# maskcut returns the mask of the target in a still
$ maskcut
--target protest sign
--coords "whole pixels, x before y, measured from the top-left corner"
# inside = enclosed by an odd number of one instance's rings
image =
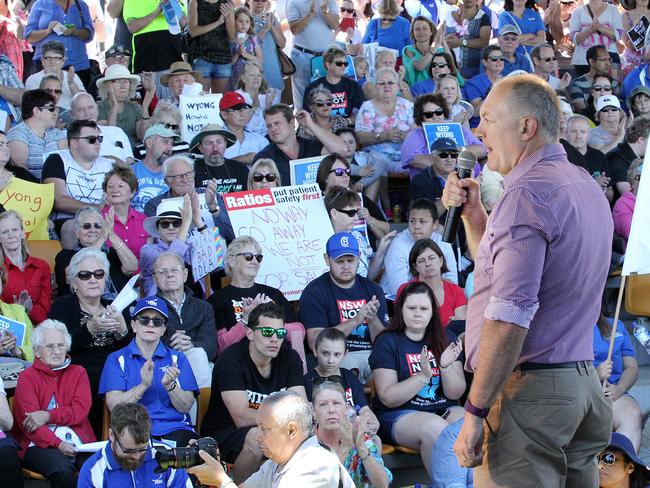
[[[211,272],[223,266],[224,256],[225,254],[220,234],[218,228],[212,228],[212,232],[201,232],[192,237],[191,256],[192,274],[195,281],[198,281]]]
[[[334,233],[325,208],[322,195],[317,184],[308,185],[274,188],[232,193],[223,195],[225,206],[228,211],[236,237],[248,235],[256,239],[262,247],[265,258],[261,263],[256,282],[280,289],[288,300],[298,300],[305,286],[328,269],[323,259],[327,239]]]
[[[306,158],[295,160],[290,160],[290,177],[292,186],[299,185],[303,185],[316,183],[317,179],[317,173],[320,162],[324,156],[318,156],[314,157]]]
[[[2,315],[0,315],[0,332],[1,330],[3,335],[5,331],[11,332],[16,338],[16,345],[19,347],[23,347],[24,345],[26,330],[26,324],[17,321]]]
[[[423,123],[422,126],[424,131],[428,149],[430,154],[431,145],[439,138],[448,138],[454,140],[456,144],[459,148],[466,146],[465,138],[462,130],[462,126],[458,123]]]
[[[627,33],[632,44],[636,51],[642,50],[646,42],[646,36],[648,33],[648,27],[650,26],[650,22],[646,16],[642,16],[639,20]]]
[[[48,217],[52,211],[54,199],[54,185],[50,183],[48,184],[41,184],[33,183],[14,177],[12,177],[8,185],[0,191],[0,203],[8,210],[14,210],[22,216],[23,220],[23,224],[27,239],[38,240],[48,240]]]
[[[192,139],[201,129],[204,125],[217,123],[223,126],[224,124],[220,116],[219,105],[222,94],[208,94],[204,95],[187,96],[181,95],[179,104],[179,108],[181,115],[181,138],[185,141],[189,143]]]

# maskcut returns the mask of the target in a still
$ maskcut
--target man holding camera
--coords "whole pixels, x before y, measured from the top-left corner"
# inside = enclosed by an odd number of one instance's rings
[[[189,488],[193,486],[186,471],[169,468],[156,473],[157,464],[155,453],[150,441],[151,422],[145,407],[137,403],[122,403],[115,406],[112,412],[109,433],[109,441],[106,446],[88,459],[84,464],[79,474],[77,488],[96,488],[122,486],[162,486],[176,488]]]

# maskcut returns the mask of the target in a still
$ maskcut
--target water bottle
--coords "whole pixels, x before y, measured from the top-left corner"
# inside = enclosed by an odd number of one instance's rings
[[[634,326],[633,333],[634,335],[644,348],[649,355],[650,353],[650,334],[647,329],[645,325],[646,320],[644,316],[643,318],[638,319]]]
[[[76,447],[72,438],[72,436],[70,432],[67,432],[65,435],[65,441],[75,447]],[[72,462],[74,463],[76,456],[71,458]]]
[[[316,69],[314,73],[311,78],[311,80],[312,82],[317,80],[323,77],[319,69]]]
[[[176,14],[176,11],[172,3],[176,0],[166,0],[161,3],[164,16],[168,24],[169,32],[173,35],[178,35],[181,31],[179,21]]]

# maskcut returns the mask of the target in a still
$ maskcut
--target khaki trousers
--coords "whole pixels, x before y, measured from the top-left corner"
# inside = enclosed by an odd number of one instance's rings
[[[608,445],[612,430],[612,404],[604,396],[595,370],[590,362],[579,362],[575,369],[551,369],[513,372],[492,408],[485,424],[484,453],[483,464],[474,470],[474,487],[479,488],[503,487],[522,488],[598,488],[598,468],[596,455]]]

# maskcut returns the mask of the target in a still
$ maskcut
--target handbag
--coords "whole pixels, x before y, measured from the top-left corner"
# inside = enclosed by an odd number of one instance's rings
[[[296,70],[296,66],[287,54],[280,48],[276,44],[276,49],[279,63],[281,72],[283,76],[290,76],[294,74]]]

